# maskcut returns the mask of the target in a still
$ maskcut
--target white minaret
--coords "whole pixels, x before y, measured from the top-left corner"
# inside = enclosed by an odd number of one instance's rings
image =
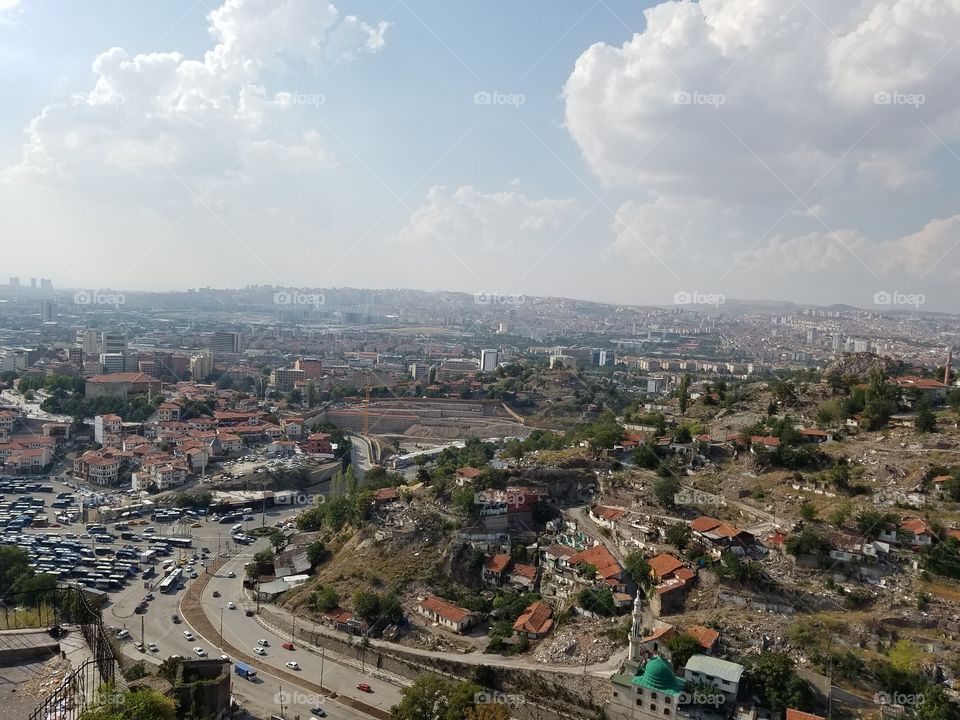
[[[638,589],[633,605],[631,630],[629,640],[629,660],[636,663],[640,661],[640,645],[642,638],[642,591]]]

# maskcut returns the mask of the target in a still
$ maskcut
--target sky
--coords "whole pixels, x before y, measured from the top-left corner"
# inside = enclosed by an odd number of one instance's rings
[[[960,247],[960,0],[700,0],[519,0],[458,3],[440,0],[89,0],[0,0],[0,276],[51,277],[56,287],[123,290],[274,285],[285,287],[397,287],[572,297],[628,304],[715,304],[729,298],[957,312]]]

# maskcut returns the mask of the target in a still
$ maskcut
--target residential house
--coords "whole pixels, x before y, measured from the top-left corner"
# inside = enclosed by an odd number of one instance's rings
[[[306,442],[302,444],[304,452],[314,455],[333,455],[333,447],[331,441],[331,434],[319,432],[308,435]]]
[[[123,457],[121,452],[111,449],[86,451],[74,460],[73,469],[75,475],[81,479],[91,483],[104,486],[116,484],[119,479],[119,473]]]
[[[833,442],[833,434],[816,428],[807,428],[799,431],[799,434],[807,441],[820,444],[820,443]]]
[[[94,421],[94,440],[101,445],[108,445],[107,440],[108,436],[119,436],[122,432],[122,418],[118,415],[114,414],[96,415]]]
[[[456,485],[461,486],[468,484],[473,484],[481,474],[481,470],[469,466],[456,469],[455,477]]]
[[[503,585],[506,579],[507,572],[512,562],[511,556],[507,554],[496,554],[486,560],[482,570],[482,577],[485,583],[498,587]]]
[[[687,567],[677,557],[667,554],[662,554],[653,558],[649,562],[652,576],[655,582],[650,598],[650,608],[654,615],[658,617],[675,612],[682,608],[687,592],[696,576],[696,572]]]
[[[542,638],[550,631],[554,624],[552,617],[552,609],[548,603],[541,600],[530,604],[517,619],[513,627],[514,633],[532,640]]]
[[[168,421],[176,421],[180,419],[181,413],[181,407],[178,403],[170,402],[165,402],[158,407],[157,414],[157,420],[161,422]]]
[[[927,521],[921,518],[912,517],[903,519],[900,524],[900,528],[911,536],[908,544],[922,547],[931,545],[936,539],[936,535],[932,528]]]
[[[5,469],[12,472],[22,474],[36,474],[41,473],[46,466],[52,461],[53,455],[49,448],[44,447],[40,448],[27,448],[11,452],[6,458],[4,462]]]
[[[684,677],[687,683],[711,686],[723,693],[726,699],[726,705],[735,703],[739,690],[740,682],[745,669],[742,665],[706,655],[697,654],[690,657],[684,669]]]
[[[419,613],[435,623],[450,630],[462,634],[475,624],[477,619],[473,612],[435,596],[428,596],[419,603],[417,609]]]
[[[589,508],[589,516],[593,522],[599,526],[612,530],[616,527],[616,522],[626,515],[626,510],[622,509],[598,505],[591,505]]]
[[[530,592],[535,590],[538,578],[538,568],[532,565],[516,563],[508,573],[507,578],[507,585],[522,592]]]
[[[716,558],[725,550],[731,550],[738,554],[742,554],[743,550],[756,542],[754,536],[750,533],[720,520],[706,516],[701,516],[690,522],[690,527],[694,537],[711,549],[711,554]]]

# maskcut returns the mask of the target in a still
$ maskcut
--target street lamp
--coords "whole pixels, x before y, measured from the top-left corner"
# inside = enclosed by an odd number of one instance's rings
[[[223,635],[223,615],[225,608],[220,608],[220,632],[219,630],[220,637],[220,647],[223,651],[224,640]]]

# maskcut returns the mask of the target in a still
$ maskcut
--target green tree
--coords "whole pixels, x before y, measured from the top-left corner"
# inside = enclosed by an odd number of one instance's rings
[[[624,558],[624,565],[634,582],[641,587],[648,587],[651,583],[651,570],[648,562],[640,550],[633,550]]]
[[[809,526],[804,528],[801,532],[791,534],[785,541],[784,546],[788,553],[795,556],[803,554],[804,555],[824,556],[830,551],[830,545],[827,539],[817,530]]]
[[[703,649],[699,642],[691,636],[686,634],[679,634],[668,639],[665,643],[671,654],[671,663],[674,667],[683,668],[691,657],[696,654],[702,653]]]
[[[460,514],[469,517],[474,514],[476,507],[475,500],[476,494],[472,486],[467,485],[456,488],[452,493],[451,500],[453,508]]]
[[[633,461],[637,467],[648,469],[656,469],[660,463],[660,459],[655,450],[652,442],[647,442],[637,446],[633,453]]]
[[[355,594],[353,599],[354,603],[354,610],[360,617],[369,622],[377,619],[381,611],[381,601],[380,597],[377,593],[363,590],[358,590]]]
[[[815,506],[805,501],[799,508],[801,518],[806,522],[813,521],[817,515],[817,511]]]
[[[314,540],[307,548],[307,555],[311,565],[311,567],[316,567],[327,559],[330,554],[325,545],[321,540]]]
[[[856,515],[855,520],[858,531],[867,537],[873,539],[879,536],[879,535],[886,525],[896,523],[897,519],[894,514],[872,509],[865,509]]]
[[[390,708],[392,720],[462,720],[467,716],[467,712],[475,707],[474,697],[484,689],[472,683],[463,683],[450,680],[431,674],[423,674],[417,678],[413,685],[401,689],[402,698],[399,703]]]
[[[822,403],[817,407],[816,414],[816,420],[817,424],[824,428],[834,426],[839,422],[843,415],[843,410],[840,403],[836,400],[831,399]]]
[[[673,477],[662,477],[653,482],[653,491],[659,505],[666,508],[672,508],[674,505],[674,498],[676,494],[680,489],[680,484],[679,480]]]
[[[685,415],[689,405],[689,399],[690,377],[689,373],[684,373],[678,388],[678,402],[681,416]]]
[[[177,702],[157,691],[149,689],[141,689],[134,692],[116,690],[110,685],[106,685],[101,690],[96,704],[80,713],[78,720],[175,720],[177,713]]]
[[[784,714],[787,708],[805,709],[812,704],[812,692],[810,686],[796,674],[793,660],[785,652],[768,652],[760,655],[747,671],[746,676],[751,687],[763,700],[765,706],[777,713]]]
[[[925,433],[936,432],[936,417],[932,409],[932,402],[928,395],[922,395],[916,403],[916,409],[915,428],[918,432]]]
[[[689,545],[692,535],[690,528],[686,523],[676,523],[669,526],[666,531],[665,535],[667,542],[675,547],[682,552]]]

